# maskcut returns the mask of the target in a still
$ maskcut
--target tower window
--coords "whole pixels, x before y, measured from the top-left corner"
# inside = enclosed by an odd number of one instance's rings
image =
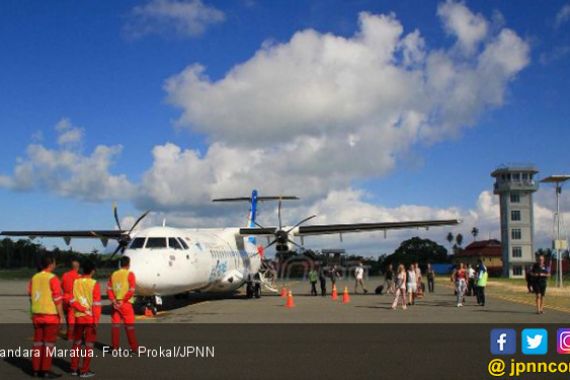
[[[513,203],[520,203],[520,194],[518,193],[511,193],[510,196],[510,202]]]
[[[521,211],[519,210],[512,210],[511,213],[511,220],[514,221],[520,221],[521,219]]]
[[[513,181],[520,181],[520,173],[513,173]]]
[[[522,247],[513,247],[512,252],[512,257],[515,258],[521,258],[522,256]]]
[[[520,240],[522,238],[521,229],[512,229],[511,232],[511,238],[514,240]]]

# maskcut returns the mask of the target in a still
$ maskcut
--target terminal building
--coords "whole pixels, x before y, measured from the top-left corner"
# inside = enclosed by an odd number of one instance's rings
[[[515,165],[500,167],[492,172],[491,176],[495,178],[494,191],[500,198],[500,217],[502,250],[503,276],[511,278],[520,278],[525,276],[525,267],[535,262],[533,244],[534,226],[533,203],[533,194],[538,188],[538,183],[534,178],[538,171],[533,165]]]

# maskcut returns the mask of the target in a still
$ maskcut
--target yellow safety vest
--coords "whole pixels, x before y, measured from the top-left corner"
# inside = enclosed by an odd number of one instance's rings
[[[477,282],[477,286],[481,287],[485,287],[487,283],[488,277],[488,273],[489,272],[485,271],[481,273],[480,272]]]
[[[43,271],[36,274],[32,277],[31,294],[31,309],[33,314],[42,314],[57,315],[58,313],[52,294],[50,283],[51,279],[55,276],[53,273]]]
[[[73,290],[73,297],[72,302],[77,302],[86,309],[91,310],[93,305],[93,290],[96,284],[96,280],[89,278],[79,278],[74,281]],[[74,313],[76,317],[80,317],[88,314],[75,310]]]
[[[112,289],[115,295],[116,300],[121,301],[129,290],[129,285],[128,278],[130,271],[126,269],[119,269],[113,273],[111,277]],[[134,297],[131,297],[129,301],[130,303],[134,303]]]

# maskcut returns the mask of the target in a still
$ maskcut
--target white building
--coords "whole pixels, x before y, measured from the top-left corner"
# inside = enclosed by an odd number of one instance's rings
[[[501,167],[492,172],[491,176],[495,178],[494,191],[500,198],[500,214],[502,249],[503,267],[503,276],[513,278],[525,277],[525,266],[530,265],[535,261],[533,243],[534,226],[533,203],[533,194],[538,188],[538,182],[533,179],[538,170],[532,165],[520,166],[509,166]]]

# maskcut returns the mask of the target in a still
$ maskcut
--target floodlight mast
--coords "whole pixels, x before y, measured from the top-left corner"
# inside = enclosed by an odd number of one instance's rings
[[[540,181],[544,183],[555,183],[556,203],[556,211],[555,215],[556,227],[556,235],[553,247],[556,252],[557,260],[557,271],[556,284],[559,289],[563,287],[562,259],[561,255],[563,250],[568,248],[567,240],[562,241],[561,236],[561,227],[560,204],[560,197],[562,189],[562,184],[570,179],[570,175],[552,175]]]

